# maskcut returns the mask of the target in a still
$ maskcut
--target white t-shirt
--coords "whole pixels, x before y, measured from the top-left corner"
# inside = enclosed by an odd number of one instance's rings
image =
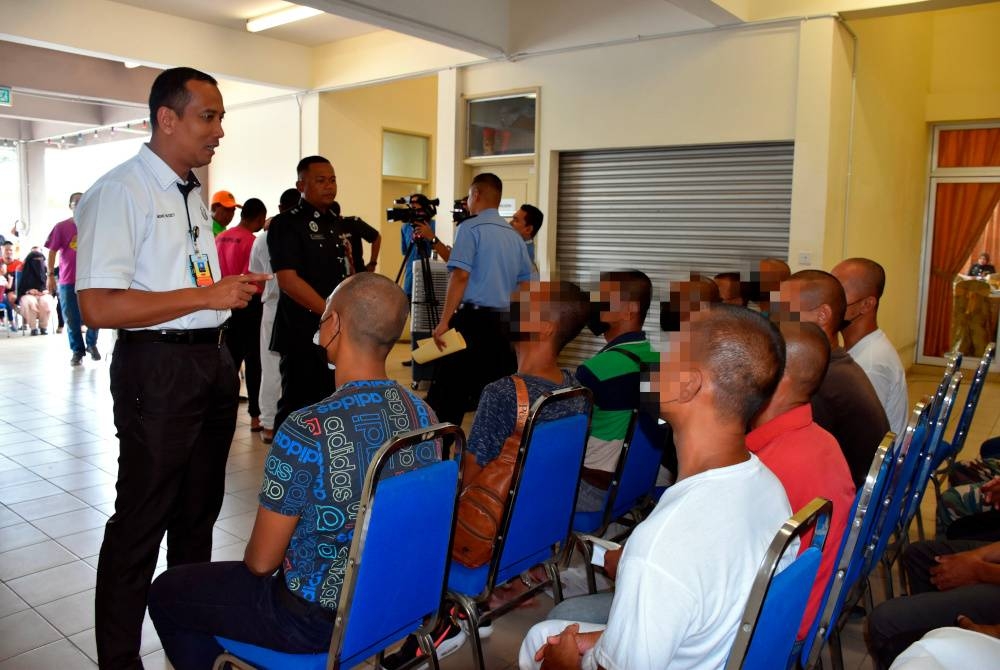
[[[857,342],[848,352],[868,376],[885,411],[892,431],[901,436],[907,423],[909,401],[905,373],[900,358],[895,348],[881,329],[877,329]]]
[[[267,242],[267,231],[263,230],[256,237],[252,245],[249,263],[249,272],[256,273],[273,274],[270,262],[270,257]],[[280,292],[276,276],[272,276],[272,278],[266,281],[261,297],[262,303],[268,304],[277,302]]]
[[[78,231],[76,291],[97,288],[112,289],[134,289],[152,292],[162,292],[195,287],[190,257],[196,250],[207,257],[214,280],[219,281],[222,277],[212,232],[211,218],[201,198],[200,185],[189,192],[185,200],[177,185],[186,183],[144,143],[137,155],[105,174],[84,194],[74,213]],[[199,310],[151,327],[151,329],[197,329],[218,327],[230,317],[228,310]],[[196,231],[197,240],[192,239],[192,231]]]
[[[637,526],[627,542],[619,566],[614,599],[607,627],[597,645],[585,657],[584,668],[595,662],[608,670],[707,669],[724,667],[749,593],[763,556],[779,528],[792,515],[782,484],[753,454],[746,462],[701,473],[680,481],[667,490],[649,517]],[[787,551],[784,563],[792,561],[798,551]]]
[[[986,668],[1000,668],[1000,640],[980,633],[955,627],[947,627],[931,631],[918,641],[914,643],[895,659],[890,670],[936,670]]]

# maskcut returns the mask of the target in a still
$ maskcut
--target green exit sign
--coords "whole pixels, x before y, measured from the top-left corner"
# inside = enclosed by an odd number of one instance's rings
[[[12,106],[12,95],[11,88],[6,86],[0,86],[0,106]]]

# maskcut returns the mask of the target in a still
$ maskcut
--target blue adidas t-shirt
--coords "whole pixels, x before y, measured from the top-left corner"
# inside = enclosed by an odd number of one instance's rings
[[[425,402],[391,380],[349,382],[321,402],[291,414],[276,433],[264,466],[264,475],[259,501],[264,508],[283,515],[300,517],[285,555],[283,566],[286,584],[291,592],[305,599],[334,609],[338,604],[363,486],[369,464],[380,447],[399,433],[428,426],[438,421]],[[399,452],[383,470],[383,478],[407,471],[418,465],[437,461],[440,456],[440,443],[426,442]]]

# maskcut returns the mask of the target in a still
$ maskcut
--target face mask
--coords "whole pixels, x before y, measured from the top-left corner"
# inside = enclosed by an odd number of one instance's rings
[[[610,328],[610,324],[601,320],[601,312],[610,310],[610,302],[592,302],[590,308],[590,312],[588,316],[587,328],[596,336],[603,336]]]
[[[672,309],[670,302],[662,302],[660,313],[660,327],[663,332],[676,332],[680,331],[681,325],[681,313]]]

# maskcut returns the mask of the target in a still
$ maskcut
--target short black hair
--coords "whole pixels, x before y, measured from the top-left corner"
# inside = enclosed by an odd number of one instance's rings
[[[68,204],[72,204],[74,199],[78,199],[82,198],[83,194],[82,192],[75,192],[70,195],[68,202]]]
[[[638,270],[630,269],[623,269],[604,272],[600,273],[600,281],[617,283],[621,284],[621,291],[625,299],[638,301],[640,305],[640,320],[644,322],[651,304],[652,294],[652,282],[646,274]]]
[[[532,228],[531,237],[534,238],[537,234],[542,225],[544,217],[543,213],[536,207],[530,204],[524,204],[519,207],[525,214],[525,222]]]
[[[301,198],[301,194],[296,188],[289,188],[282,193],[279,199],[279,207],[290,208],[295,207],[299,202]]]
[[[877,262],[871,259],[860,257],[847,258],[844,262],[856,264],[862,266],[865,270],[867,275],[866,280],[871,283],[871,288],[874,292],[876,298],[880,300],[884,292],[886,280],[886,274],[883,266]],[[986,256],[988,261],[989,256],[985,251],[979,256]]]
[[[241,212],[241,219],[246,220],[254,220],[261,216],[266,216],[266,207],[262,200],[255,198],[251,198],[244,201]]]
[[[317,155],[313,155],[302,158],[298,163],[296,169],[296,173],[299,179],[303,178],[304,174],[308,171],[309,167],[314,164],[328,164],[332,165],[328,159],[322,156]]]
[[[165,70],[156,77],[150,90],[149,101],[150,124],[154,130],[158,127],[157,116],[158,109],[165,106],[174,111],[178,116],[182,115],[185,108],[191,100],[191,94],[187,87],[188,81],[203,81],[218,86],[217,80],[210,75],[190,67],[178,67]]]
[[[502,181],[498,176],[492,173],[480,173],[474,177],[470,186],[483,190],[490,190],[495,191],[498,197],[502,195],[503,186]]]
[[[743,307],[720,303],[711,305],[709,310],[691,321],[690,335],[696,359],[708,369],[716,389],[716,407],[721,412],[738,418],[746,426],[771,397],[784,372],[786,353],[785,342],[776,326],[759,314]]]
[[[809,304],[808,308],[799,307],[806,311],[817,309],[825,303],[830,306],[833,323],[838,324],[843,321],[846,310],[846,295],[843,286],[835,276],[825,271],[813,269],[799,271],[791,275],[787,281],[801,283],[800,301]]]

